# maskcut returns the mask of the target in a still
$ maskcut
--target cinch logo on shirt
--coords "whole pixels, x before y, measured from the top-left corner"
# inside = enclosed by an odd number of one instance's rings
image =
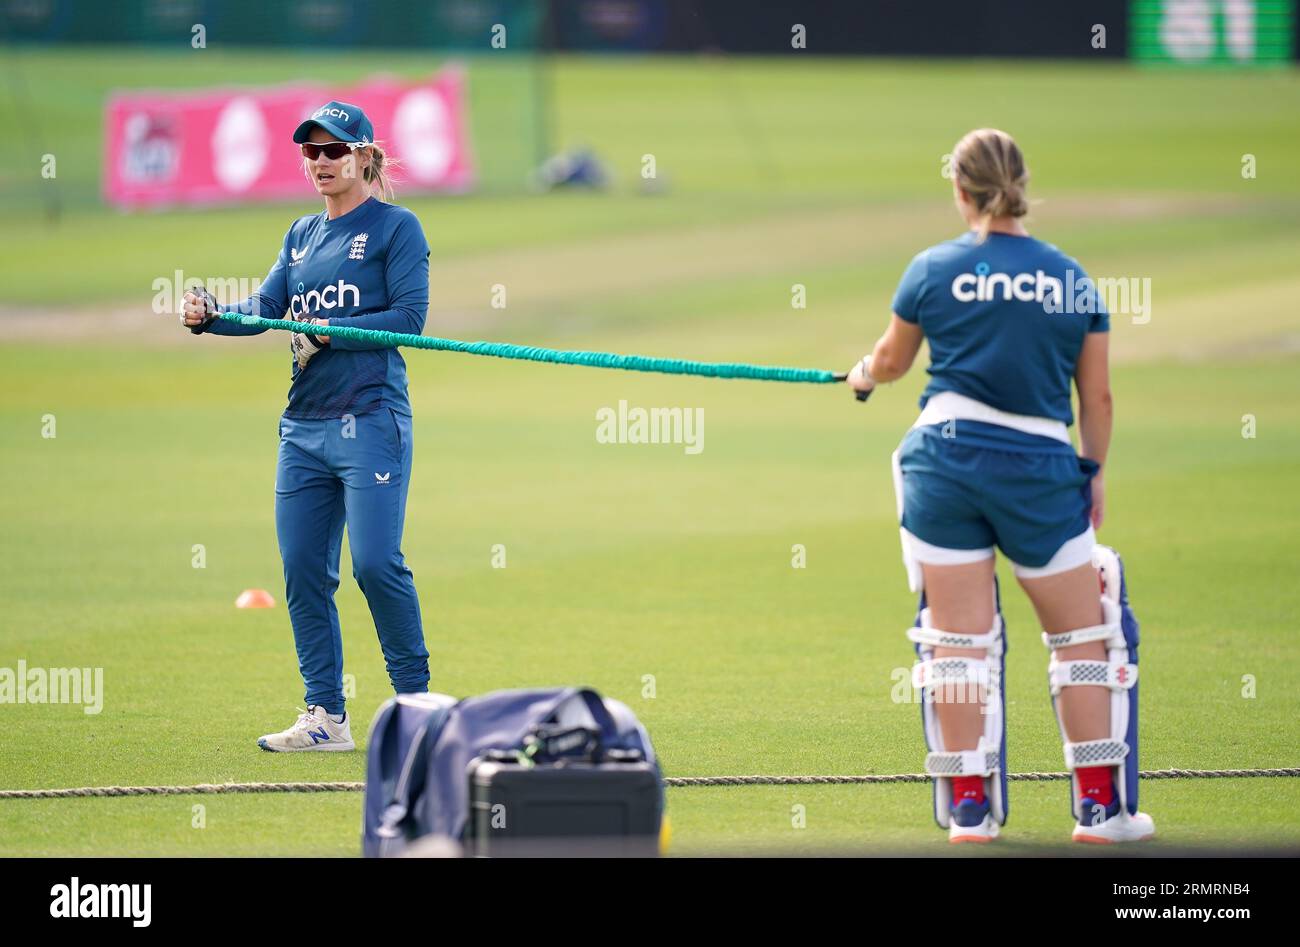
[[[314,290],[302,293],[303,284],[299,282],[299,292],[290,297],[289,306],[290,312],[296,316],[300,316],[318,311],[350,306],[359,306],[361,302],[359,288],[340,279],[337,284],[327,286],[322,290]]]
[[[1004,273],[988,273],[986,264],[979,264],[975,273],[963,273],[954,278],[951,285],[952,295],[958,302],[991,301],[997,298],[1007,301],[1013,299],[1043,303],[1049,297],[1059,306],[1063,288],[1061,279],[1049,276],[1041,269],[1033,273],[1026,272],[1013,275]]]

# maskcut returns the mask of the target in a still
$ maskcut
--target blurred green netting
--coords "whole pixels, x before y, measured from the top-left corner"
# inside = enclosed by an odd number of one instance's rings
[[[469,52],[485,50],[490,30],[498,24],[509,32],[507,50],[526,51],[537,47],[546,5],[542,0],[395,0],[373,5],[344,0],[221,0],[217,3],[192,0],[118,0],[107,4],[99,0],[48,0],[0,5],[0,36],[15,42],[90,44],[142,43],[161,46],[189,45],[194,25],[203,24],[209,46],[240,45],[318,49],[333,47],[407,47],[442,51]]]

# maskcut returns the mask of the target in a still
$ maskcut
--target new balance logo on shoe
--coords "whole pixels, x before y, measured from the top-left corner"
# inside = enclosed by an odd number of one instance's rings
[[[293,726],[282,732],[264,735],[258,739],[258,747],[269,752],[327,751],[334,752],[344,752],[355,750],[346,714],[340,721],[333,721],[322,707],[312,705],[298,717]]]

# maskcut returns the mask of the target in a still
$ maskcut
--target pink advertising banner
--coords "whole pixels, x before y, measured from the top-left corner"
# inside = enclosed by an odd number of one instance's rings
[[[427,81],[412,83],[378,78],[345,88],[307,84],[257,89],[208,90],[180,93],[121,93],[108,100],[105,124],[104,197],[111,205],[126,208],[249,202],[313,196],[315,190],[303,174],[301,151],[292,141],[293,130],[319,106],[332,99],[359,104],[372,121],[378,141],[401,162],[397,177],[397,191],[463,191],[472,187],[474,175],[468,140],[464,73],[448,68]]]

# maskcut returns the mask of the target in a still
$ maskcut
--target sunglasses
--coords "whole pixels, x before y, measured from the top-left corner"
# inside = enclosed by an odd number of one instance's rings
[[[315,161],[323,154],[331,160],[340,160],[357,148],[361,147],[361,143],[350,143],[334,141],[325,143],[301,143],[301,152],[307,159]]]

